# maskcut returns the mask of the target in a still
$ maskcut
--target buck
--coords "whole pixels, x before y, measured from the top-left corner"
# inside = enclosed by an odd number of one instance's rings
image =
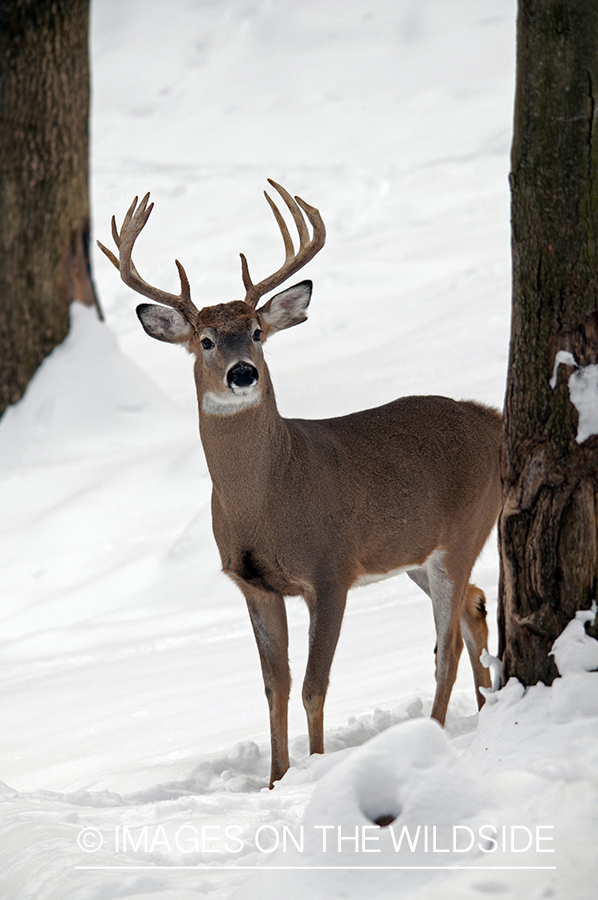
[[[258,308],[259,300],[307,264],[325,244],[325,228],[318,210],[270,180],[288,208],[299,233],[297,253],[281,211],[266,193],[284,241],[286,256],[283,266],[258,284],[252,283],[246,258],[241,254],[245,299],[197,309],[192,301],[186,272],[176,260],[182,290],[175,296],[144,282],[132,261],[132,249],[152,210],[148,195],[132,204],[119,231],[113,217],[112,232],[119,256],[99,244],[130,288],[161,305],[141,303],[136,310],[144,330],[154,339],[184,345],[195,357],[194,372],[198,399],[200,434],[213,485],[212,502],[213,530],[225,572],[237,583],[245,597],[259,653],[270,717],[272,786],[288,769],[287,711],[290,687],[285,596],[302,595],[310,612],[309,651],[302,693],[308,724],[310,753],[323,753],[323,707],[349,588],[405,571],[431,598],[436,630],[436,687],[431,715],[443,725],[464,640],[473,670],[478,707],[485,701],[479,688],[490,686],[489,674],[479,661],[488,636],[484,592],[468,583],[473,565],[497,518],[501,496],[498,459],[501,414],[476,403],[435,396],[408,396],[375,408],[324,420],[284,419],[279,413],[262,345],[275,333],[305,321],[313,283],[305,280],[271,297]]]

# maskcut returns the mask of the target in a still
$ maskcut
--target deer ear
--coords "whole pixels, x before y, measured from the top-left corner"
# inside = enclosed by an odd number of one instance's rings
[[[307,319],[306,311],[311,298],[312,282],[307,280],[289,288],[273,297],[257,311],[259,320],[268,335],[301,323]]]
[[[185,343],[190,338],[193,331],[192,327],[186,318],[178,311],[172,308],[150,304],[140,304],[136,309],[138,317],[146,333],[157,340],[173,343]]]

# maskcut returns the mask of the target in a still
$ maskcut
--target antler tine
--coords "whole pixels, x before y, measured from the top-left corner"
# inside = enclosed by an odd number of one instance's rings
[[[282,235],[285,248],[285,261],[282,267],[267,278],[255,285],[251,281],[246,258],[241,254],[243,284],[246,290],[245,302],[255,308],[261,296],[281,284],[310,261],[324,245],[326,233],[323,221],[318,210],[297,197],[293,198],[282,186],[268,178],[268,181],[281,196],[289,210],[297,227],[299,238],[299,248],[296,252],[286,224],[277,206],[265,191],[265,196],[271,208]],[[311,240],[302,210],[312,226],[313,233]]]
[[[281,195],[292,215],[298,230],[300,241],[300,249],[305,243],[309,243],[309,234],[303,217],[294,199],[284,187],[270,179],[268,181],[278,192]]]
[[[154,204],[148,204],[150,194],[147,193],[138,205],[138,196],[134,199],[125,216],[119,232],[114,216],[112,219],[112,235],[119,253],[118,257],[98,241],[98,246],[119,271],[123,281],[136,292],[167,306],[173,307],[183,314],[192,324],[196,324],[199,312],[191,299],[189,282],[185,270],[179,261],[175,260],[181,284],[181,291],[178,296],[161,290],[147,283],[139,274],[132,260],[132,251],[136,240],[151,214]]]
[[[287,261],[294,258],[295,254],[294,246],[288,229],[285,221],[278,208],[267,192],[264,190],[264,195],[274,215],[282,235],[286,253],[285,261]],[[306,226],[302,223],[304,228]]]

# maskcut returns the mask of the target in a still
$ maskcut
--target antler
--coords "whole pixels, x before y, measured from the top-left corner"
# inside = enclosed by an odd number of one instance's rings
[[[251,282],[246,257],[241,253],[243,283],[246,289],[245,302],[255,309],[261,296],[281,284],[310,261],[324,245],[326,235],[325,226],[318,210],[298,197],[293,198],[283,187],[269,178],[268,181],[281,195],[292,215],[298,230],[300,244],[297,254],[286,224],[277,206],[265,191],[265,196],[272,210],[282,235],[285,247],[286,257],[284,264],[280,269],[256,285]],[[313,228],[313,235],[310,241],[306,223],[301,211],[302,209]]]
[[[199,312],[191,299],[189,282],[182,264],[175,260],[181,283],[181,294],[175,295],[161,290],[147,283],[139,274],[132,260],[132,252],[135,241],[146,223],[153,208],[153,202],[148,207],[149,193],[147,193],[138,206],[138,197],[134,199],[126,214],[119,233],[117,227],[115,217],[112,217],[112,235],[119,253],[118,258],[107,248],[97,241],[99,247],[119,271],[122,279],[127,285],[137,292],[164,305],[172,307],[182,313],[193,326],[197,323]]]

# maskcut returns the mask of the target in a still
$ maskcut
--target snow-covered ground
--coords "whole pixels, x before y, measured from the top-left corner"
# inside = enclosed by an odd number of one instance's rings
[[[309,759],[299,690],[293,690],[290,718],[292,769],[270,792],[267,711],[254,641],[242,596],[220,572],[209,514],[210,483],[199,443],[191,361],[182,350],[147,339],[133,313],[137,300],[98,251],[94,269],[107,324],[75,304],[70,336],[42,366],[22,402],[8,411],[0,424],[1,719],[0,898],[5,900],[110,900],[114,898],[278,897],[565,898],[594,898],[596,881],[598,693],[594,643],[572,622],[557,657],[563,676],[551,688],[508,685],[476,716],[469,664],[463,660],[444,732],[427,720],[433,689],[433,623],[429,599],[405,576],[356,590],[350,595],[326,706],[326,755]],[[340,414],[412,393],[440,393],[502,405],[505,384],[510,294],[508,166],[514,74],[515,0],[168,0],[93,0],[91,41],[93,70],[92,185],[95,235],[108,243],[110,216],[121,219],[133,196],[151,190],[156,207],[136,250],[136,263],[148,281],[176,291],[175,256],[185,264],[198,306],[240,297],[240,250],[259,279],[281,263],[282,243],[261,192],[270,176],[321,209],[328,228],[327,246],[305,272],[315,285],[308,323],[272,339],[267,355],[282,415],[316,417]],[[497,554],[492,538],[473,572],[489,599],[492,653],[496,648]],[[307,614],[300,600],[288,601],[292,672],[300,685],[306,654]],[[372,825],[380,815],[396,818],[387,829]]]

